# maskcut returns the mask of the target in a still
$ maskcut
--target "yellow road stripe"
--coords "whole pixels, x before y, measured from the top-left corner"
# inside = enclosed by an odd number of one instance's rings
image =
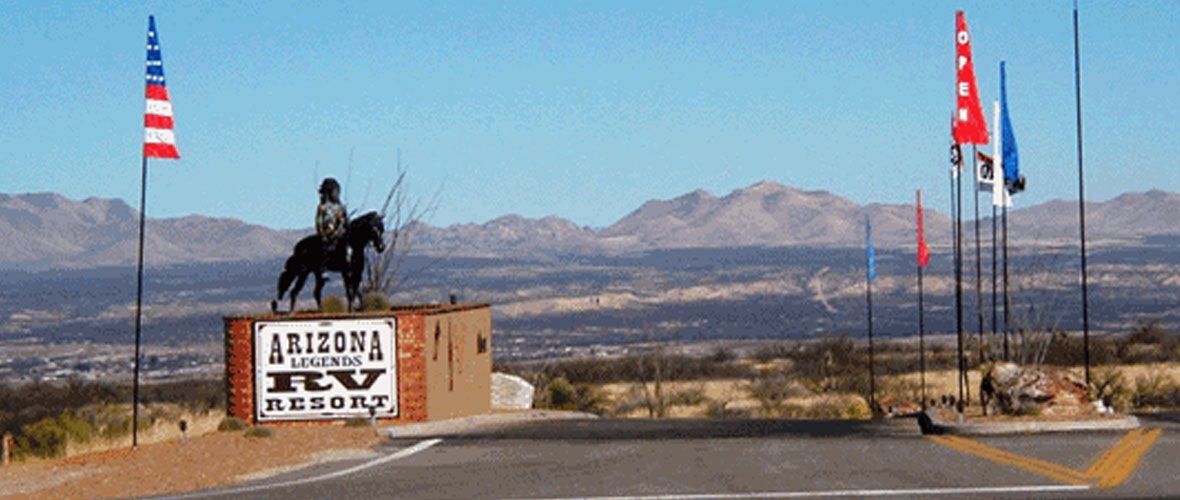
[[[1137,468],[1142,458],[1154,444],[1156,440],[1162,433],[1162,429],[1156,429],[1149,432],[1134,446],[1121,453],[1115,464],[1109,468],[1096,485],[1100,488],[1108,488],[1119,485],[1128,478]]]
[[[1096,479],[1102,477],[1108,469],[1112,467],[1116,462],[1116,460],[1123,452],[1132,447],[1143,437],[1145,431],[1142,429],[1135,429],[1131,431],[1112,447],[1101,455],[1084,473],[1085,477],[1092,479]]]
[[[969,439],[952,436],[927,436],[932,440],[947,447],[1003,465],[1015,467],[1046,477],[1069,484],[1080,485],[1090,484],[1084,475],[1074,470],[1055,464],[990,447]]]
[[[1036,472],[1036,469],[1042,471],[1048,471],[1058,475],[1068,477],[1075,482],[1080,481],[1085,482],[1085,478],[1075,470],[1056,464],[990,447],[979,442],[959,437],[958,439],[967,445],[986,453],[992,453],[1005,458],[1025,465],[1027,469]]]

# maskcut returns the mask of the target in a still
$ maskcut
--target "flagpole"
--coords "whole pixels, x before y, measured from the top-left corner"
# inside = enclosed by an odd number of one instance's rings
[[[1079,29],[1077,0],[1075,0],[1073,12],[1076,110],[1076,127],[1077,135],[1079,207],[1079,216],[1082,292],[1083,326],[1085,381],[1088,387],[1090,383],[1090,354],[1087,261],[1085,219],[1085,207],[1083,155],[1083,136],[1081,98]]]
[[[869,359],[870,391],[869,403],[870,411],[874,416],[877,413],[875,397],[874,351],[873,332],[872,297],[872,288],[871,284],[872,280],[866,277],[866,291],[868,318]]]
[[[997,292],[998,288],[997,234],[997,223],[998,213],[995,205],[993,203],[992,210],[992,237],[991,241],[992,259],[991,267],[992,275],[992,318],[991,331],[994,341],[996,335],[1000,333],[998,330],[998,296]],[[1008,361],[1009,356],[1007,339],[1006,334],[1003,338],[1003,360]]]
[[[135,326],[135,348],[133,386],[133,420],[132,424],[133,438],[132,447],[136,448],[138,443],[137,436],[138,432],[141,343],[141,331],[142,303],[144,275],[144,252],[146,213],[147,157],[145,153],[142,157],[142,171],[140,201],[140,216],[138,250],[136,311]]]
[[[1003,288],[1003,305],[1004,309],[1003,318],[1004,340],[1006,349],[1009,343],[1010,322],[1009,324],[1010,312],[1009,288],[1008,255],[1008,215],[1007,199],[1008,193],[1004,192],[1005,202],[1001,208],[1002,216],[1002,244]],[[999,185],[999,189],[1007,189],[1005,185]]]
[[[922,265],[922,248],[924,235],[920,226],[919,233],[917,268],[918,298],[919,312],[919,338],[921,390],[921,407],[924,412],[927,408],[926,374],[924,340],[924,294]],[[917,208],[919,217],[921,217],[921,189],[916,192],[917,198]]]
[[[924,296],[922,267],[919,263],[917,270],[919,309],[919,330],[920,364],[921,388],[922,399],[921,407],[924,412],[927,408],[926,375],[924,340]]]
[[[959,409],[963,407],[965,399],[965,368],[963,328],[962,271],[962,249],[963,245],[962,230],[962,179],[963,175],[960,168],[960,174],[956,180],[956,217],[955,228],[957,244],[956,249],[956,268],[955,272],[956,286],[956,320],[959,390]],[[963,161],[960,157],[960,167]]]
[[[1003,219],[1004,223],[1003,241],[1004,289],[1004,304],[1005,308],[1003,332],[1003,358],[1005,362],[1010,360],[1009,355],[1007,303],[1007,227],[1006,222],[1007,206],[1009,201],[1004,174],[1002,119],[1001,102],[993,102],[995,138],[993,142],[993,182],[992,186],[993,214],[993,331],[996,327],[996,290],[997,286],[996,245],[996,205],[1002,206]],[[1001,73],[1003,78],[1003,69]]]
[[[974,223],[975,239],[976,261],[976,289],[978,324],[977,338],[978,338],[978,362],[981,366],[985,361],[984,356],[984,340],[983,336],[984,324],[984,316],[982,286],[982,267],[981,240],[979,218],[979,182],[974,182]],[[978,172],[978,156],[975,145],[973,147],[973,164]]]

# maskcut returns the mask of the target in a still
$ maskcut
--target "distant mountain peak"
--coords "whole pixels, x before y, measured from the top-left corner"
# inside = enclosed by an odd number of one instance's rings
[[[755,183],[746,188],[740,190],[753,193],[776,192],[792,189],[784,185],[771,180],[763,180]]]

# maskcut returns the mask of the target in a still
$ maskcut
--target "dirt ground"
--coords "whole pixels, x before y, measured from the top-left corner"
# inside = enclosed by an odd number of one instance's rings
[[[177,434],[173,439],[138,446],[81,454],[55,460],[32,460],[0,468],[0,499],[89,499],[133,497],[193,491],[230,485],[248,479],[285,471],[330,456],[356,458],[363,456],[382,439],[373,428],[336,425],[303,425],[274,428],[272,438],[246,437],[244,432],[211,432],[181,440]]]

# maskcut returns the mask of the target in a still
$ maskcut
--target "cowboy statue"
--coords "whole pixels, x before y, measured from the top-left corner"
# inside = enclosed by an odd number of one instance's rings
[[[341,258],[337,255],[338,243],[343,240],[347,226],[347,212],[340,200],[340,185],[334,178],[328,177],[323,180],[319,189],[320,199],[316,214],[315,225],[317,233],[321,238],[324,245],[324,262],[326,266],[333,258]],[[342,260],[346,261],[348,256],[344,255]],[[342,247],[347,250],[347,244]]]

